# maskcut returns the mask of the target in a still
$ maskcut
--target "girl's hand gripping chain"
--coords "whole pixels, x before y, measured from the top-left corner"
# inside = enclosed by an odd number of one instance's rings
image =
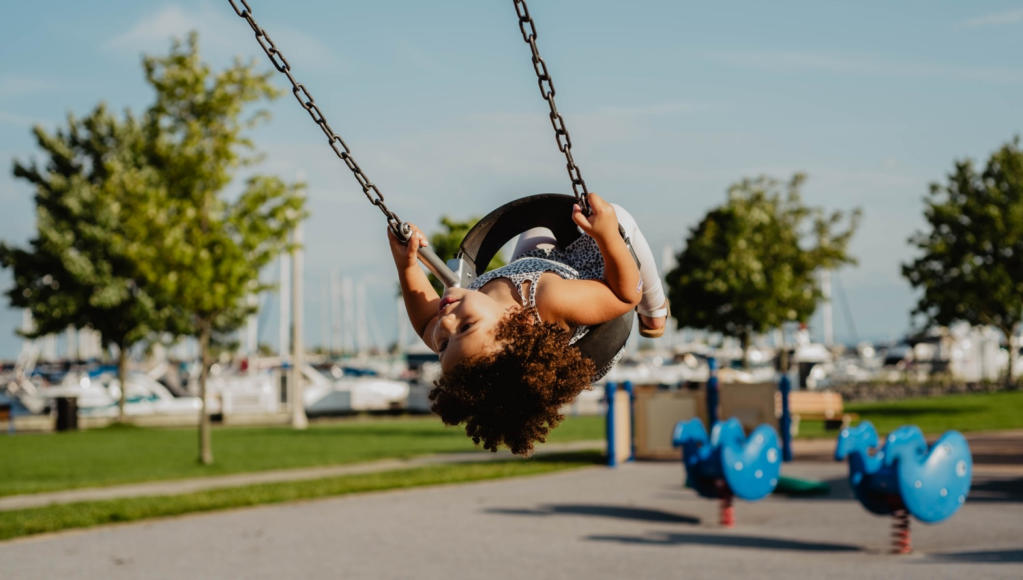
[[[407,224],[411,229],[411,235],[406,243],[396,236],[392,229],[388,226],[387,231],[390,249],[396,266],[399,271],[406,270],[417,266],[419,248],[428,246],[428,242],[424,234],[417,227],[412,224]]]
[[[425,237],[420,230],[410,223],[405,222],[400,225],[400,229],[397,235],[389,228],[389,236],[392,240],[392,255],[395,255],[396,263],[400,269],[404,267],[411,267],[417,259],[423,263],[442,283],[446,287],[458,286],[460,282],[459,278],[431,248],[429,248]],[[407,246],[404,257],[399,265],[394,244],[394,239]],[[412,264],[406,264],[411,256]]]
[[[430,283],[424,271],[418,264],[420,249],[429,246],[423,232],[410,223],[411,232],[407,243],[397,236],[390,227],[386,227],[389,245],[396,267],[403,298],[410,321],[419,336],[423,337],[427,326],[437,315],[440,298]]]
[[[619,226],[614,208],[606,201],[594,193],[590,193],[587,200],[590,208],[590,215],[584,214],[578,203],[573,206],[572,219],[582,230],[600,244],[606,243],[614,236],[620,237]]]

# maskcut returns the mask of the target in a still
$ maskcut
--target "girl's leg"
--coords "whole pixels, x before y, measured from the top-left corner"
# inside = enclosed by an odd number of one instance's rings
[[[623,228],[630,241],[640,265],[640,274],[643,285],[643,294],[638,310],[640,314],[653,318],[663,318],[668,314],[664,309],[666,298],[663,288],[662,281],[657,269],[655,260],[648,244],[633,216],[618,204],[612,203],[619,223]]]
[[[524,253],[536,249],[552,249],[556,247],[557,241],[553,233],[550,229],[542,227],[536,227],[521,233],[515,246],[512,257],[512,261],[518,258]]]

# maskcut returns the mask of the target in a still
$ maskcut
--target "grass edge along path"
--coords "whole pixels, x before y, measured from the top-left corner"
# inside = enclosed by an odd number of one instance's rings
[[[465,452],[490,455],[465,435],[464,427],[447,427],[436,417],[340,421],[314,424],[304,431],[283,426],[261,427],[217,427],[213,434],[214,465],[203,465],[196,461],[196,432],[194,428],[171,428],[120,426],[58,433],[20,434],[4,439],[0,447],[0,496],[28,494],[247,473],[363,463],[386,459],[409,459],[432,454]],[[549,443],[562,443],[603,438],[604,417],[566,417],[550,435]]]
[[[598,450],[553,454],[526,460],[504,460],[441,465],[319,479],[224,488],[177,495],[140,497],[81,502],[7,511],[0,514],[0,541],[24,536],[110,524],[261,505],[435,485],[446,485],[542,474],[602,464],[604,455]]]

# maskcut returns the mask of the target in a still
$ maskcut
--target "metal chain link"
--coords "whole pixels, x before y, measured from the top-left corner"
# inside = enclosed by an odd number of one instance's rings
[[[375,185],[368,178],[351,155],[349,147],[332,129],[315,101],[303,84],[298,83],[292,74],[290,65],[284,56],[272,41],[268,33],[256,23],[247,0],[239,0],[243,8],[239,8],[237,0],[228,0],[237,15],[247,22],[255,34],[257,41],[269,58],[275,68],[286,76],[292,85],[293,94],[300,104],[305,109],[327,138],[330,146],[338,157],[344,162],[351,171],[371,204],[378,207],[385,216],[390,227],[397,235],[401,235],[400,228],[402,222],[399,217],[386,206],[383,195]]]
[[[532,52],[532,60],[542,98],[547,101],[550,109],[549,115],[555,134],[556,143],[559,149],[565,156],[567,162],[566,166],[576,199],[585,213],[589,214],[589,207],[587,199],[588,190],[578,167],[575,163],[571,152],[572,142],[563,118],[557,109],[555,102],[555,90],[545,62],[540,56],[536,41],[537,35],[535,25],[529,13],[525,0],[513,0],[519,20],[519,27],[525,42],[529,44]]]

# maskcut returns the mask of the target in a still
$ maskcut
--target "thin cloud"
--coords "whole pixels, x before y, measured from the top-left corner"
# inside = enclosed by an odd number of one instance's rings
[[[0,77],[0,97],[8,97],[28,95],[48,90],[56,87],[56,83],[47,80],[36,78],[12,76]]]
[[[0,111],[0,125],[6,125],[21,128],[30,127],[34,125],[43,123],[40,119],[3,111]]]
[[[251,28],[228,7],[212,6],[204,3],[196,10],[185,9],[176,4],[170,4],[142,17],[123,33],[110,39],[104,46],[106,51],[134,54],[141,52],[155,54],[165,52],[170,39],[183,38],[193,30],[198,32],[204,57],[223,61],[240,54],[246,59],[255,58],[259,63],[270,64],[253,37]],[[336,68],[339,64],[329,47],[303,32],[284,26],[269,26],[263,23],[276,44],[293,64],[300,63],[302,68]]]
[[[712,60],[740,67],[782,72],[816,71],[869,76],[925,78],[946,78],[988,82],[998,84],[1014,84],[1023,82],[1023,70],[1005,67],[950,65],[938,63],[899,61],[879,56],[844,55],[791,51],[726,51],[709,54]]]
[[[200,28],[201,19],[189,16],[180,6],[174,5],[162,7],[157,13],[147,15],[121,34],[112,38],[104,45],[104,49],[130,52],[149,51],[165,46],[167,38],[182,37],[191,30]]]
[[[986,14],[963,21],[962,24],[967,27],[974,28],[995,26],[999,26],[1023,22],[1023,9],[1018,9],[1006,11]]]
[[[598,113],[608,115],[634,117],[647,117],[704,112],[718,107],[707,103],[678,102],[667,102],[631,107],[605,107],[598,110]]]

